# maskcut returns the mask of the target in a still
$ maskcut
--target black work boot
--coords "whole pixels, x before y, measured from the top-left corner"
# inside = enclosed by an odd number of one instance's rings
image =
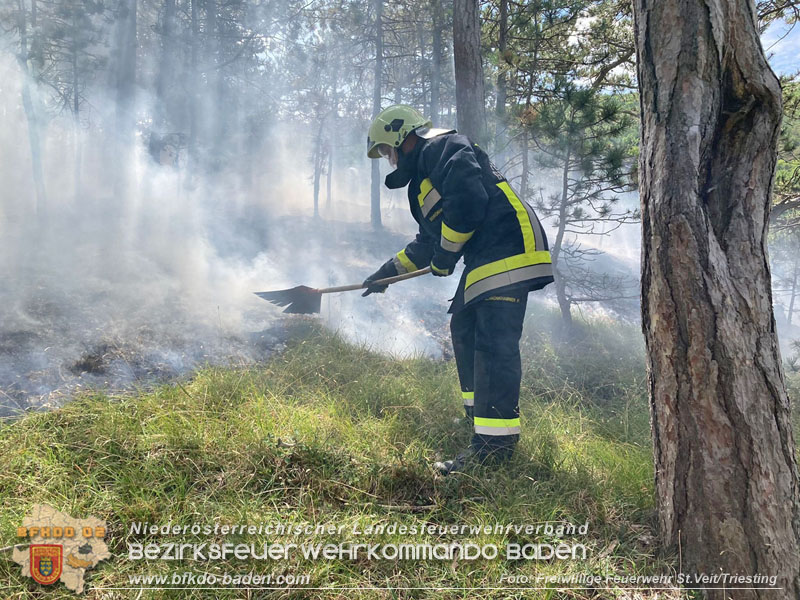
[[[434,463],[433,468],[442,475],[445,476],[455,472],[463,472],[473,466],[487,464],[497,465],[509,461],[513,455],[514,445],[508,445],[497,448],[492,448],[484,446],[477,450],[473,445],[457,455],[454,459],[443,461],[438,461]]]
[[[443,461],[438,461],[433,464],[433,468],[440,474],[444,476],[454,472],[462,472],[470,465],[476,462],[480,462],[477,451],[470,447],[459,453],[454,459]]]

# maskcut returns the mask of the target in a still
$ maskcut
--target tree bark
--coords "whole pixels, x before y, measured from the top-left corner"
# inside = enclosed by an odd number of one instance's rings
[[[642,258],[642,323],[647,346],[657,502],[662,540],[667,549],[681,544],[683,572],[728,573],[775,575],[781,592],[753,589],[706,590],[707,599],[800,598],[800,496],[793,435],[773,316],[766,236],[781,110],[781,91],[761,49],[752,2],[713,0],[634,0],[641,111],[640,189],[643,227]]]
[[[383,0],[375,0],[375,9],[376,13],[375,22],[376,47],[373,94],[373,119],[381,110],[381,99],[383,64],[383,27],[382,22]],[[371,223],[374,229],[381,228],[380,200],[381,192],[379,160],[371,160]]]
[[[486,129],[484,81],[480,53],[480,37],[479,4],[478,0],[454,0],[453,33],[453,47],[455,66],[457,129],[473,141],[486,146]]]

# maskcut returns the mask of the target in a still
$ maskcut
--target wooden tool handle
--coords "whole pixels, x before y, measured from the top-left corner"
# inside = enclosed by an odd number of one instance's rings
[[[354,284],[327,288],[316,290],[321,294],[349,291],[363,289],[372,286],[388,285],[408,279],[414,278],[431,272],[431,267],[425,267],[425,268],[407,273],[391,277],[373,281],[369,286],[363,284]]]

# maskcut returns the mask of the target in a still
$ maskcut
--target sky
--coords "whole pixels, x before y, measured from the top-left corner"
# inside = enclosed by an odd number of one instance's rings
[[[800,71],[800,23],[789,24],[783,21],[775,21],[762,36],[762,43],[769,60],[770,64],[777,75],[790,75]]]

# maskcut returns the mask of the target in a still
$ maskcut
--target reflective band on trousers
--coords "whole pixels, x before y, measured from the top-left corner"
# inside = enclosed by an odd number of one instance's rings
[[[516,435],[521,433],[520,418],[508,419],[502,419],[479,417],[474,417],[474,427],[475,433],[485,435],[495,436]]]
[[[474,406],[474,391],[462,391],[462,395],[463,401],[464,406]]]
[[[402,250],[393,258],[393,262],[398,272],[398,274],[402,274],[410,272],[417,271],[418,267],[407,257],[405,250]]]

